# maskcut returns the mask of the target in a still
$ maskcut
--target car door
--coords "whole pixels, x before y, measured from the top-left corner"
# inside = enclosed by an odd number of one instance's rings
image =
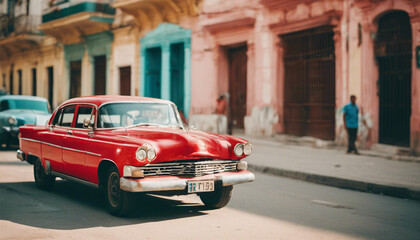
[[[64,167],[63,158],[63,142],[67,132],[70,128],[72,123],[75,109],[75,106],[65,106],[58,110],[50,126],[48,126],[48,130],[42,133],[41,139],[43,139],[42,146],[42,156],[44,160],[49,161],[50,165],[52,171],[61,172],[65,171]]]
[[[72,128],[68,130],[64,139],[63,146],[63,161],[66,169],[65,173],[74,177],[82,179],[87,180],[85,163],[86,153],[87,146],[89,145],[89,129],[83,127],[83,123],[84,119],[91,119],[94,109],[94,107],[90,105],[78,105],[76,111]]]

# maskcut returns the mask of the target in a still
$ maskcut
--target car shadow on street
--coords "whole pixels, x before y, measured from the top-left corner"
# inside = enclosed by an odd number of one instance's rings
[[[63,180],[57,182],[52,191],[44,191],[37,188],[33,182],[24,182],[0,183],[0,220],[10,221],[19,224],[42,228],[66,230],[79,229],[95,227],[111,227],[162,221],[206,215],[206,208],[202,205],[195,202],[191,203],[185,202],[178,200],[144,194],[133,194],[135,205],[132,212],[128,217],[122,218],[113,216],[108,213],[105,206],[105,202],[100,192],[96,189],[75,183]]]

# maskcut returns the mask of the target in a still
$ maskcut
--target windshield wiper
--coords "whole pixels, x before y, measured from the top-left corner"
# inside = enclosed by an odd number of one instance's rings
[[[154,126],[159,127],[159,124],[155,123],[141,123],[139,124],[133,125],[130,127],[135,127],[150,126]]]

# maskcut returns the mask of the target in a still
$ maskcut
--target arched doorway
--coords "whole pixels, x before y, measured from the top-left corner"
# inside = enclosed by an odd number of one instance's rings
[[[377,39],[375,45],[375,54],[378,65],[379,73],[378,87],[379,99],[379,143],[401,146],[409,146],[410,142],[410,127],[411,105],[411,81],[412,39],[410,20],[408,14],[402,11],[395,11],[386,14],[381,17],[378,22],[378,26]]]

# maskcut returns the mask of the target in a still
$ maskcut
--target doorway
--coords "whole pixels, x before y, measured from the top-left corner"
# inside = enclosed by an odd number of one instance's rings
[[[32,96],[37,96],[37,70],[36,68],[32,68]]]
[[[106,93],[106,57],[107,56],[103,55],[102,56],[98,56],[94,57],[94,71],[95,75],[94,80],[95,80],[94,91],[94,95],[105,95]]]
[[[80,60],[78,61],[74,61],[70,62],[70,98],[72,98],[81,96],[81,62]]]
[[[148,97],[157,98],[161,98],[161,68],[162,62],[161,55],[161,50],[160,46],[155,48],[150,48],[146,50],[146,59],[145,86],[145,96]]]
[[[378,26],[377,39],[375,45],[375,55],[378,63],[379,75],[378,85],[379,101],[379,143],[408,147],[410,143],[410,127],[411,105],[411,79],[412,47],[412,34],[409,16],[406,12],[398,11],[394,11],[386,14],[379,19]]]
[[[127,66],[129,67],[121,67],[119,68],[120,82],[120,95],[130,96],[131,94],[131,66]]]
[[[178,43],[170,45],[170,87],[171,85],[170,93],[170,97],[171,101],[175,103],[179,111],[182,111],[182,113],[185,113],[184,106],[184,43]]]
[[[20,69],[17,71],[18,75],[18,95],[22,95],[22,70]]]
[[[51,108],[53,108],[53,93],[54,88],[53,67],[51,66],[49,67],[47,67],[48,81],[48,101],[50,105]]]
[[[13,69],[13,65],[11,65],[10,73],[9,78],[9,92],[10,94],[14,94],[14,85],[13,87],[14,83]]]
[[[285,133],[300,136],[310,136],[326,140],[333,140],[335,135],[335,56],[333,34],[331,27],[323,27],[285,35],[281,36],[284,48],[284,67],[285,71],[284,88],[284,117]]]
[[[229,90],[229,97],[228,130],[230,134],[233,129],[244,129],[244,119],[246,115],[247,85],[247,46],[238,46],[240,47],[230,48],[227,51],[228,62]]]

